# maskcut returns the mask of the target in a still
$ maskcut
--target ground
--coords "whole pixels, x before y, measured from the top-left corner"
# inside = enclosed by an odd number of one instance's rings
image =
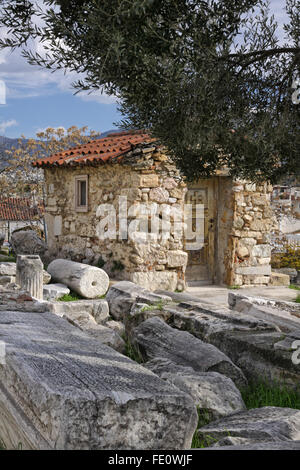
[[[186,291],[189,297],[189,300],[191,300],[190,296],[194,296],[198,301],[211,303],[226,307],[228,307],[228,292],[237,292],[237,291],[243,295],[247,295],[255,297],[263,297],[268,299],[272,299],[288,301],[294,302],[299,294],[299,291],[291,289],[287,287],[263,287],[265,286],[236,289],[232,290],[227,288],[213,285],[205,286],[201,286],[189,286]],[[182,299],[184,300],[184,293]]]

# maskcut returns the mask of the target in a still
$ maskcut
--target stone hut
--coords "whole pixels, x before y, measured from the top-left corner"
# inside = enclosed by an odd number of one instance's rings
[[[271,270],[270,263],[271,249],[268,243],[268,235],[274,226],[275,220],[270,205],[271,186],[266,183],[258,185],[242,181],[234,181],[224,170],[214,177],[199,180],[187,185],[165,150],[157,141],[144,132],[112,134],[106,137],[37,161],[33,165],[44,170],[46,189],[46,218],[48,235],[49,255],[53,257],[62,257],[96,265],[106,270],[109,275],[118,279],[128,279],[149,289],[184,290],[185,281],[221,285],[267,285],[270,281]],[[193,234],[187,236],[187,226]]]

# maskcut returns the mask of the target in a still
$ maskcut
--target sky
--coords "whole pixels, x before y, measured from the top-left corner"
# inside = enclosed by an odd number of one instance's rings
[[[117,110],[116,100],[98,92],[90,94],[81,94],[75,95],[71,85],[78,77],[75,73],[52,72],[28,64],[18,50],[11,53],[5,50],[0,52],[0,135],[15,138],[24,135],[28,137],[35,137],[36,133],[49,127],[62,127],[66,129],[74,125],[78,127],[87,126],[91,129],[100,133],[115,128],[114,123],[122,118]],[[285,19],[284,0],[271,0],[271,8],[279,25],[279,37],[283,37],[282,25]],[[3,82],[5,86],[5,104],[3,94]],[[34,47],[39,51],[39,44]]]

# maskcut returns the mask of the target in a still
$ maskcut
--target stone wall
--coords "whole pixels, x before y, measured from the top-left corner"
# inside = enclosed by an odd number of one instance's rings
[[[147,288],[184,289],[184,274],[188,255],[182,251],[183,244],[182,237],[178,238],[172,229],[170,238],[164,241],[153,238],[143,243],[128,239],[120,239],[117,232],[116,239],[107,238],[101,241],[97,235],[97,226],[100,220],[96,213],[99,204],[112,204],[119,215],[119,196],[127,196],[128,205],[143,203],[148,211],[144,218],[149,220],[150,213],[153,209],[158,219],[162,208],[181,209],[184,201],[185,186],[178,171],[159,147],[152,147],[143,145],[125,155],[121,163],[94,166],[50,168],[45,169],[46,192],[48,196],[46,204],[46,215],[50,257],[61,257],[96,265],[103,268],[113,277],[121,279],[129,279]],[[75,176],[88,175],[89,181],[89,204],[87,212],[78,212],[75,208]],[[132,222],[128,217],[128,223]]]
[[[271,272],[271,247],[268,240],[268,237],[271,231],[277,229],[277,221],[270,206],[270,197],[272,190],[272,186],[267,184],[251,184],[244,181],[237,181],[233,183],[233,199],[234,215],[231,241],[232,249],[232,264],[230,285],[265,285],[269,284]]]
[[[149,289],[183,290],[185,286],[185,270],[188,256],[183,250],[183,236],[174,231],[174,221],[171,217],[171,236],[164,240],[149,234],[147,240],[142,242],[126,238],[120,240],[121,227],[117,216],[117,235],[113,238],[98,239],[97,229],[100,220],[96,213],[99,204],[111,204],[119,215],[119,196],[127,196],[128,207],[132,206],[127,223],[127,227],[135,219],[137,206],[141,202],[146,208],[146,214],[141,217],[150,231],[151,213],[160,224],[162,211],[182,211],[186,190],[186,185],[176,168],[161,147],[141,144],[129,153],[118,162],[94,166],[54,167],[45,169],[46,192],[48,196],[46,203],[46,219],[48,228],[49,258],[60,257],[95,265],[101,267],[113,278],[130,280]],[[270,279],[271,269],[270,264],[271,248],[268,242],[268,235],[276,226],[276,220],[270,206],[270,194],[273,188],[267,184],[256,185],[243,181],[234,181],[228,176],[218,175],[216,179],[217,222],[215,232],[214,282],[218,284],[232,285],[267,285]],[[75,177],[88,175],[89,195],[88,212],[78,212],[75,208]],[[140,234],[145,230],[139,227]]]

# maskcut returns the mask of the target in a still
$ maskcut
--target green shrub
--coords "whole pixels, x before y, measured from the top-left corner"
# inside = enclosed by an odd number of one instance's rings
[[[83,299],[83,297],[76,293],[72,291],[69,292],[71,293],[63,295],[62,297],[58,299],[58,301],[62,301],[66,302],[77,301]]]
[[[276,269],[285,268],[294,268],[300,271],[300,245],[289,245],[285,244],[284,251],[280,253],[276,253],[272,255],[271,264],[272,268]]]

